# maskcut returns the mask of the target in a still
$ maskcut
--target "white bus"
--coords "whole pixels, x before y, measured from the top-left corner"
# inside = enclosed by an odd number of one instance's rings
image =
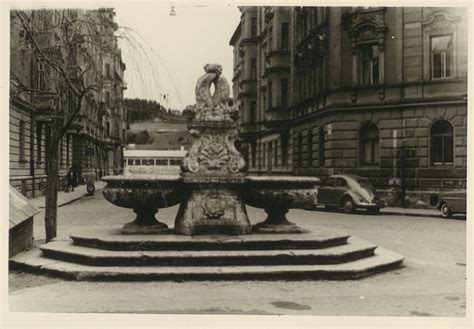
[[[137,174],[176,174],[180,173],[180,166],[184,157],[187,152],[183,147],[179,150],[148,150],[126,149],[124,151],[124,175]]]

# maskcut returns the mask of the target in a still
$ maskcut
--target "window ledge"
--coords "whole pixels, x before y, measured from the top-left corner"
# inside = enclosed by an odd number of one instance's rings
[[[459,82],[463,80],[457,77],[447,77],[445,78],[432,78],[429,80],[431,83],[435,83],[452,82]]]
[[[354,86],[354,90],[371,89],[375,89],[384,88],[385,84],[383,83],[365,84],[359,83],[358,85]]]
[[[431,164],[430,167],[433,168],[450,168],[454,167],[454,163],[450,163],[448,164]]]

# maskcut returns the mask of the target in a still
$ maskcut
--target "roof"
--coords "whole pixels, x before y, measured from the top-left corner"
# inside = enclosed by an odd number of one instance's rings
[[[13,228],[39,212],[39,210],[30,203],[26,197],[25,197],[13,187],[10,184],[9,199],[9,229]]]
[[[231,38],[229,42],[229,45],[234,46],[236,46],[235,45],[237,41],[240,37],[241,31],[241,22],[239,22],[239,23]]]
[[[186,150],[124,150],[124,157],[184,157],[188,151]]]

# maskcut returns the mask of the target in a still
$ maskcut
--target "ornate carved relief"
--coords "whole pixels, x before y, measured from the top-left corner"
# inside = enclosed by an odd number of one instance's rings
[[[378,8],[380,9],[362,10],[358,11],[353,14],[352,24],[352,28],[363,25],[368,24],[366,23],[372,24],[378,27],[380,27],[384,26],[384,13],[385,9],[383,8]]]
[[[357,46],[358,42],[371,41],[376,41],[383,46],[386,30],[384,19],[384,7],[379,9],[373,9],[365,11],[357,11],[349,16],[345,15],[345,20],[350,20],[346,24],[350,31],[350,35],[353,40],[353,46]]]
[[[451,16],[446,13],[442,12],[438,12],[434,14],[429,16],[423,23],[423,25],[426,31],[446,30],[447,29],[453,28],[460,19],[459,17]]]
[[[202,207],[204,215],[211,219],[218,219],[224,215],[225,211],[226,204],[225,200],[218,195],[208,195],[202,203]]]
[[[234,144],[235,140],[238,135],[237,122],[236,122],[238,110],[233,106],[229,105],[230,88],[225,78],[220,76],[222,72],[222,67],[217,64],[207,64],[204,68],[206,73],[199,79],[196,85],[196,104],[193,109],[194,115],[188,127],[191,134],[195,139],[194,143],[183,161],[183,171],[191,174],[218,175],[236,174],[243,170],[245,166],[245,162],[242,156],[236,149]],[[213,83],[215,87],[214,95],[211,95],[210,87]]]

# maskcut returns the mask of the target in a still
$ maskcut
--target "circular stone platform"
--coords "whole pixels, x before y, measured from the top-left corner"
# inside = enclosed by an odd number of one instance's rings
[[[116,281],[185,280],[328,280],[357,279],[400,266],[403,260],[402,256],[357,238],[331,231],[302,233],[298,234],[255,234],[236,236],[214,236],[210,235],[188,236],[171,234],[151,235],[122,235],[119,230],[111,229],[99,232],[78,234],[66,240],[58,240],[41,246],[35,250],[17,255],[10,260],[11,268],[53,275],[74,280]]]

